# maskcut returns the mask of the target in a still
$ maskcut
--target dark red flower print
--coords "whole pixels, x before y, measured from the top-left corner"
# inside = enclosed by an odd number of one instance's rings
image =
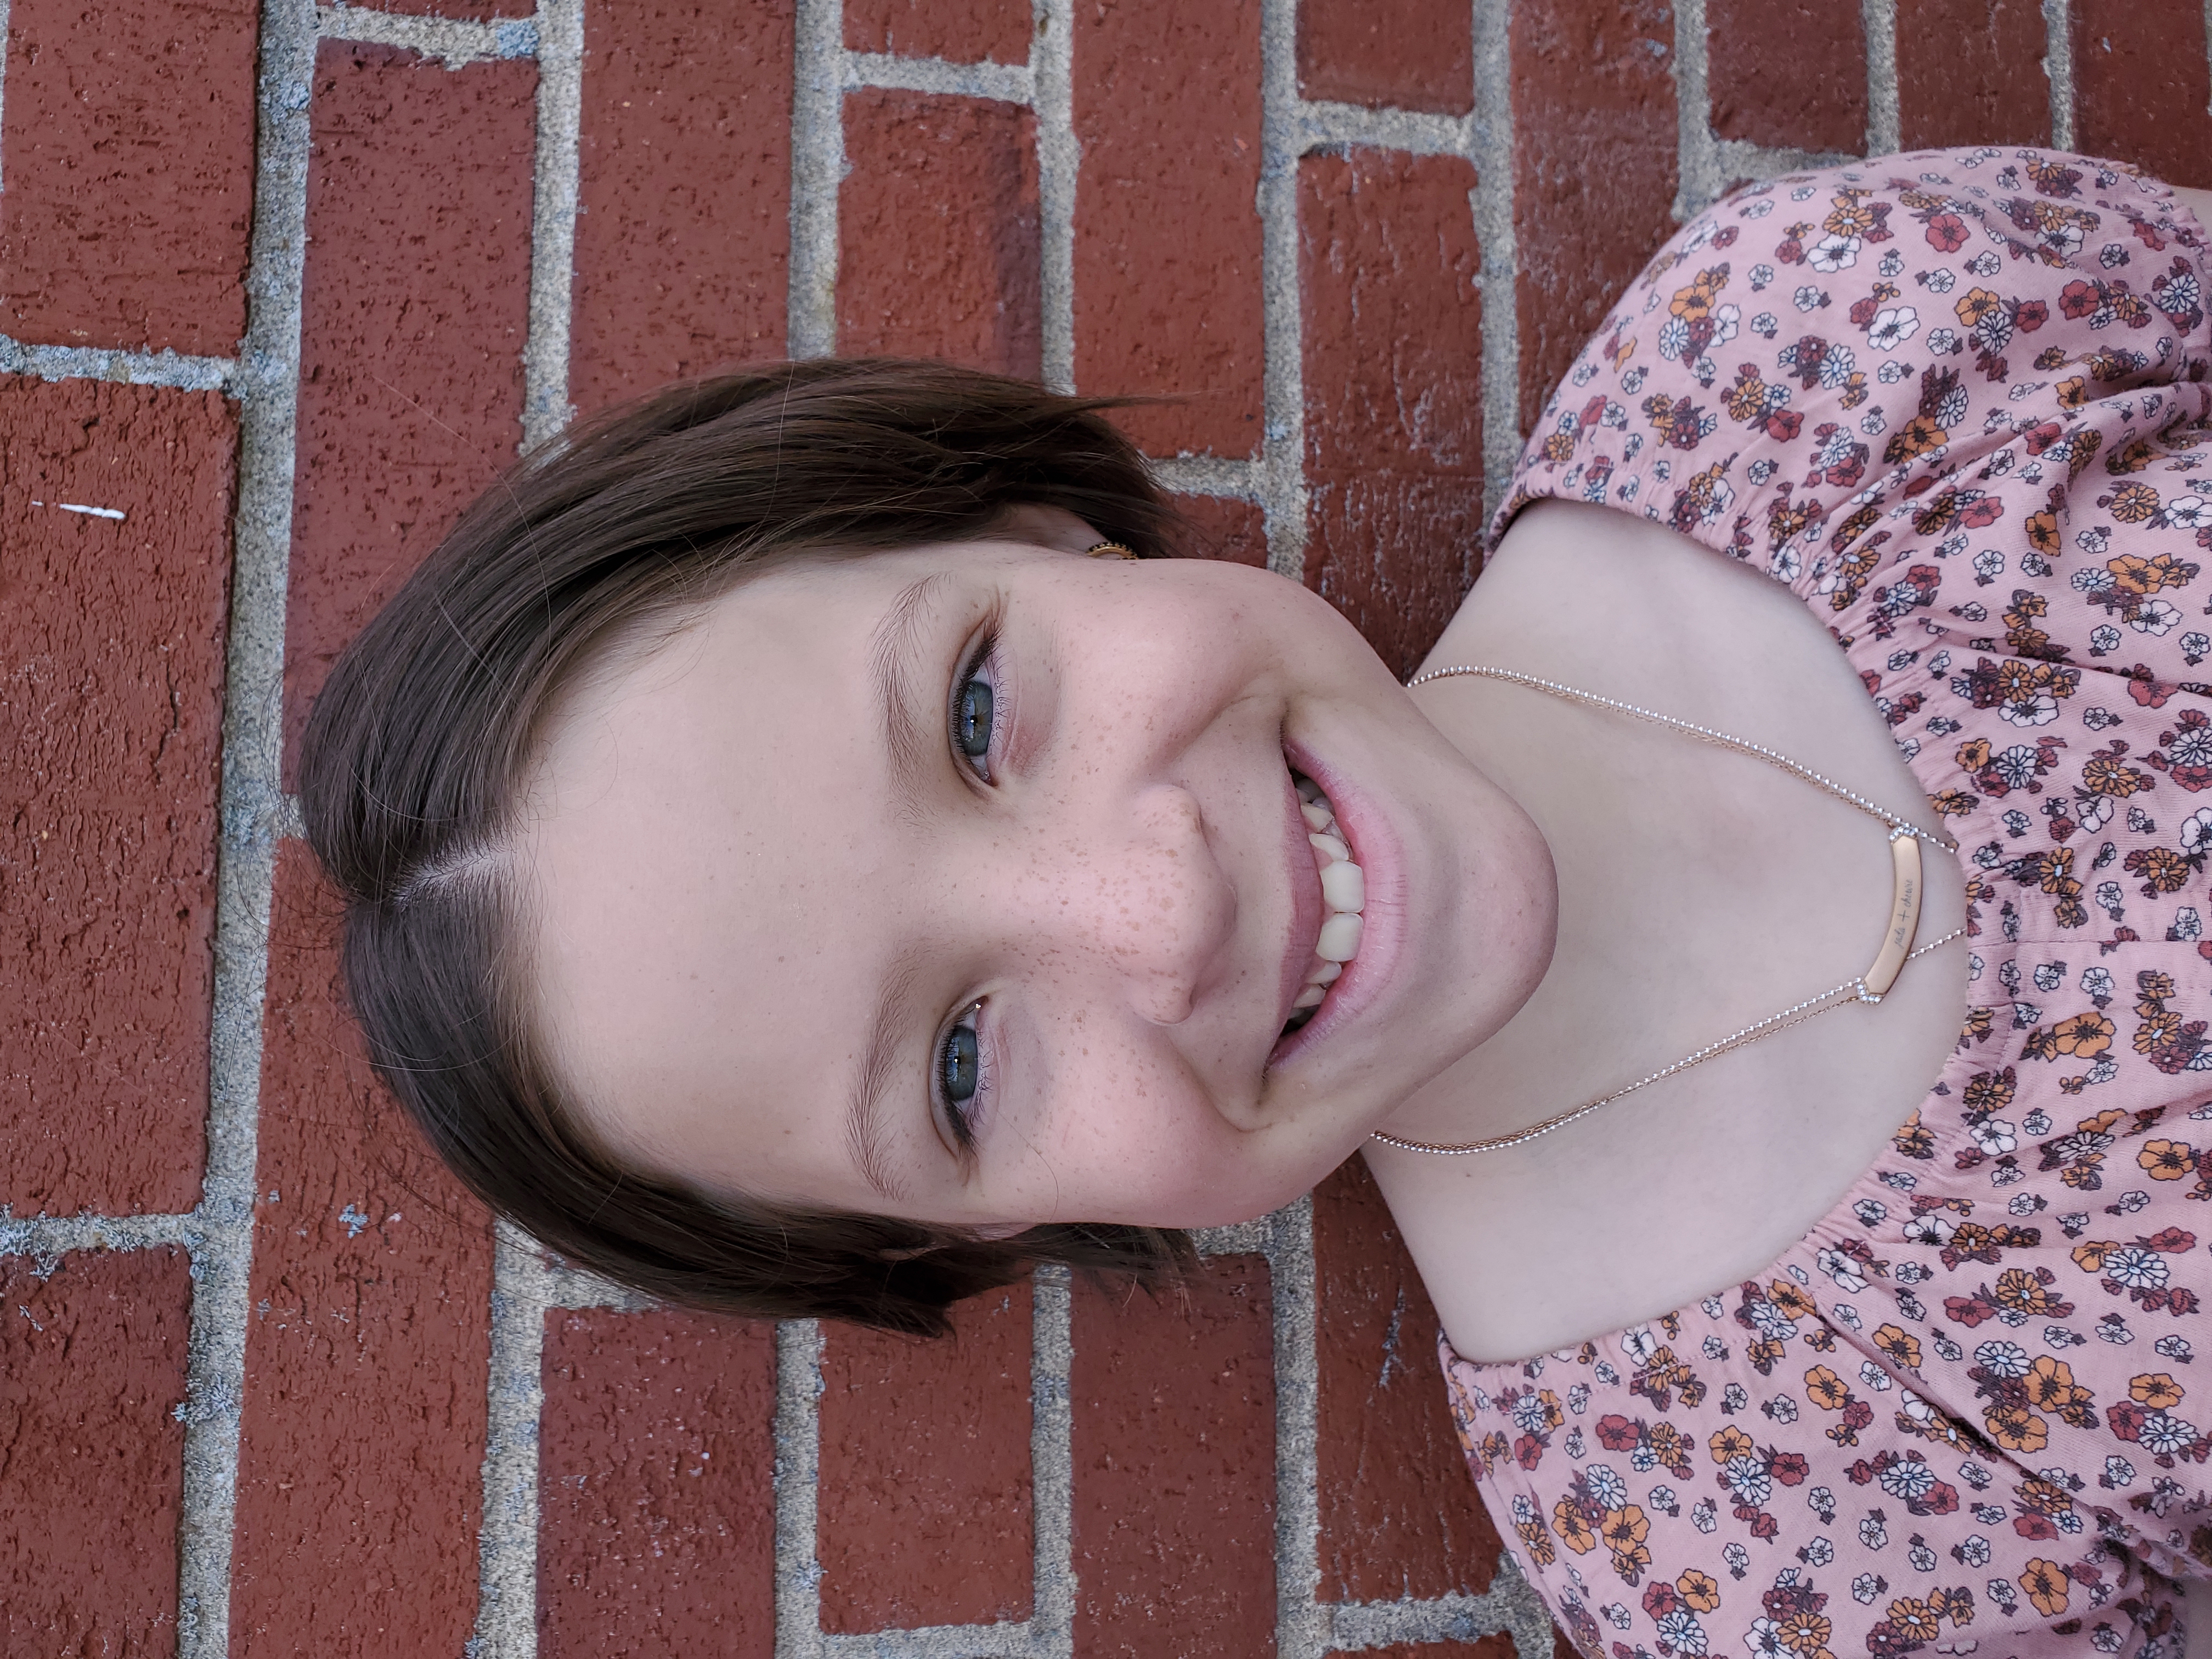
[[[1964,222],[1956,213],[1944,212],[1932,216],[1927,222],[1925,235],[1929,245],[1943,252],[1954,252],[1964,246],[1967,239],[1967,231]]]

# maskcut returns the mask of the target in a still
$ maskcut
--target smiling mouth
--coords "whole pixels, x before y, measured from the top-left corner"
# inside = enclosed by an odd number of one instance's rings
[[[1313,1018],[1358,949],[1364,927],[1363,913],[1365,907],[1364,875],[1338,826],[1334,808],[1317,783],[1294,771],[1292,776],[1309,832],[1308,840],[1317,867],[1326,914],[1316,943],[1314,957],[1281,1035],[1286,1037],[1299,1030]]]

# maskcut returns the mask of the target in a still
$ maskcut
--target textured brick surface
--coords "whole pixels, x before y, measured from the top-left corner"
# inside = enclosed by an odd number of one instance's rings
[[[1709,82],[1712,130],[1721,137],[1779,147],[1856,154],[1866,149],[1868,98],[1863,22],[1860,8],[1819,0],[1707,0]]]
[[[164,1249],[125,1254],[72,1255],[48,1277],[22,1259],[0,1261],[0,1650],[22,1656],[167,1655],[174,1651],[178,1576],[173,1548],[180,1508],[183,1427],[173,1413],[184,1401],[191,1276],[182,1250]]]
[[[2034,0],[1898,0],[1895,15],[1900,142],[1906,149],[1987,143],[2048,143],[2050,137],[2050,88],[2042,66],[2045,33],[2041,10]]]
[[[2202,6],[2191,0],[2075,0],[2071,9],[2077,149],[2128,161],[2171,181],[2200,188],[2212,186],[2212,71],[2204,48],[2208,22]]]
[[[1443,1647],[1431,1644],[1401,1644],[1361,1650],[1363,1659],[1517,1659],[1516,1649],[1511,1636],[1500,1632],[1469,1642],[1456,1642]],[[1554,1659],[1581,1659],[1576,1651],[1561,1638]]]
[[[1313,1242],[1316,1261],[1321,1595],[1329,1601],[1397,1600],[1488,1589],[1498,1550],[1498,1537],[1466,1472],[1436,1358],[1438,1321],[1376,1185],[1356,1158],[1316,1190]]]
[[[738,362],[783,356],[786,324],[793,21],[787,0],[605,0],[587,7],[573,310],[570,398],[584,410]]]
[[[492,1244],[488,1217],[437,1166],[389,1096],[373,1085],[356,1034],[338,1012],[332,896],[319,884],[305,847],[289,840],[280,849],[272,913],[238,1497],[231,1626],[235,1659],[459,1652],[475,1618]]]
[[[198,1200],[204,1149],[222,659],[236,441],[235,409],[220,397],[76,381],[52,385],[0,380],[0,764],[7,808],[0,825],[0,1199],[17,1213],[188,1210]],[[122,514],[118,519],[68,510],[64,504]]]
[[[1077,1285],[1072,1321],[1074,1355],[1069,1382],[1073,1422],[1073,1563],[1077,1581],[1074,1651],[1078,1659],[1155,1659],[1156,1656],[1201,1652],[1227,1659],[1273,1654],[1273,1393],[1270,1285],[1263,1259],[1224,1256],[1203,1261],[1182,1295],[1167,1291],[1158,1300]]]
[[[531,16],[534,9],[533,0],[378,0],[377,9],[404,15],[470,19]]]
[[[911,58],[936,58],[963,64],[989,62],[1012,65],[1026,61],[1033,25],[1033,9],[1028,0],[850,0],[844,7],[845,43],[851,50]]]
[[[1074,270],[1075,383],[1085,393],[1170,395],[1182,400],[1170,407],[1123,410],[1121,422],[1151,453],[1256,454],[1261,441],[1264,362],[1261,224],[1256,205],[1261,155],[1259,0],[1221,0],[1194,8],[1167,0],[1123,0],[1079,8],[1075,25],[1073,117],[1083,157],[1077,198]]]
[[[253,188],[254,68],[258,6],[251,0],[16,0],[6,13],[4,119],[0,136],[0,330],[24,342],[231,354],[246,325],[244,289]]]
[[[1401,0],[1385,7],[1367,0],[1304,0],[1298,11],[1297,64],[1301,94],[1307,98],[1462,114],[1473,104],[1473,10],[1463,0]]]
[[[825,1327],[821,1410],[817,1557],[822,1567],[823,1628],[837,1632],[1027,1618],[1032,1605],[1033,1516],[1030,1498],[1030,1294],[1024,1284],[958,1307],[951,1341],[927,1343],[843,1327]]]
[[[1515,141],[1515,223],[1522,430],[1529,429],[1545,398],[1619,295],[1674,228],[1669,210],[1677,185],[1673,8],[1659,0],[1618,0],[1579,5],[1570,0],[1525,0],[1513,10],[1510,31]]]
[[[1267,554],[1264,510],[1256,504],[1232,498],[1188,495],[1172,498],[1174,505],[1189,524],[1190,534],[1184,550],[1191,556],[1218,558],[1255,566],[1265,566]]]
[[[1478,568],[1482,501],[1479,259],[1469,202],[1476,175],[1464,161],[1365,150],[1310,158],[1300,168],[1300,231],[1310,498],[1304,580],[1352,619],[1399,675],[1410,672],[1457,608]]]
[[[541,1654],[691,1659],[766,1659],[774,1651],[774,1416],[775,1358],[772,1327],[666,1311],[623,1313],[599,1310],[548,1315],[542,1368],[546,1401],[541,1433],[538,1629]]]
[[[325,42],[317,57],[307,209],[311,258],[303,286],[297,475],[286,634],[287,754],[336,653],[445,532],[461,507],[514,459],[520,438],[521,352],[526,328],[532,183],[534,64],[500,60],[454,70],[394,49]]]
[[[1038,199],[1034,116],[1024,107],[998,101],[890,91],[861,91],[846,99],[847,173],[839,198],[838,347],[842,355],[938,356],[1033,379],[1041,370]]]

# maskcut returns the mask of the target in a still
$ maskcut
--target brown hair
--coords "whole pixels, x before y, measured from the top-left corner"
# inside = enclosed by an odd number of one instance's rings
[[[489,1205],[562,1256],[659,1298],[766,1317],[832,1317],[913,1334],[941,1334],[951,1301],[1016,1279],[1041,1261],[1158,1278],[1189,1258],[1181,1234],[1124,1225],[1044,1224],[1000,1242],[963,1231],[868,1215],[792,1210],[641,1175],[605,1153],[568,1106],[508,973],[514,904],[494,854],[511,832],[538,726],[560,693],[611,647],[755,572],[799,556],[843,557],[994,532],[1016,507],[1059,507],[1146,557],[1165,555],[1178,526],[1134,447],[1098,411],[1110,404],[936,362],[826,360],[781,365],[669,388],[582,425],[488,490],[342,656],[314,704],[301,749],[301,796],[308,840],[344,901],[343,979],[375,1066],[445,1161]]]

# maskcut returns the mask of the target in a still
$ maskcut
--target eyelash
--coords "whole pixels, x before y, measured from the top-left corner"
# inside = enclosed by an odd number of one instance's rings
[[[968,1006],[933,1046],[930,1092],[941,1107],[958,1155],[965,1159],[975,1147],[971,1114],[989,1087],[977,1018],[983,1005],[980,1000]],[[996,745],[1000,726],[995,685],[983,676],[997,648],[995,631],[985,633],[954,681],[948,714],[949,735],[955,755],[984,785],[993,783],[989,752]],[[969,754],[961,732],[970,686],[980,689],[984,699],[981,711],[984,747],[981,753]],[[950,1086],[956,1061],[955,1047],[964,1032],[969,1040],[967,1060],[975,1073],[965,1100],[952,1100]]]

